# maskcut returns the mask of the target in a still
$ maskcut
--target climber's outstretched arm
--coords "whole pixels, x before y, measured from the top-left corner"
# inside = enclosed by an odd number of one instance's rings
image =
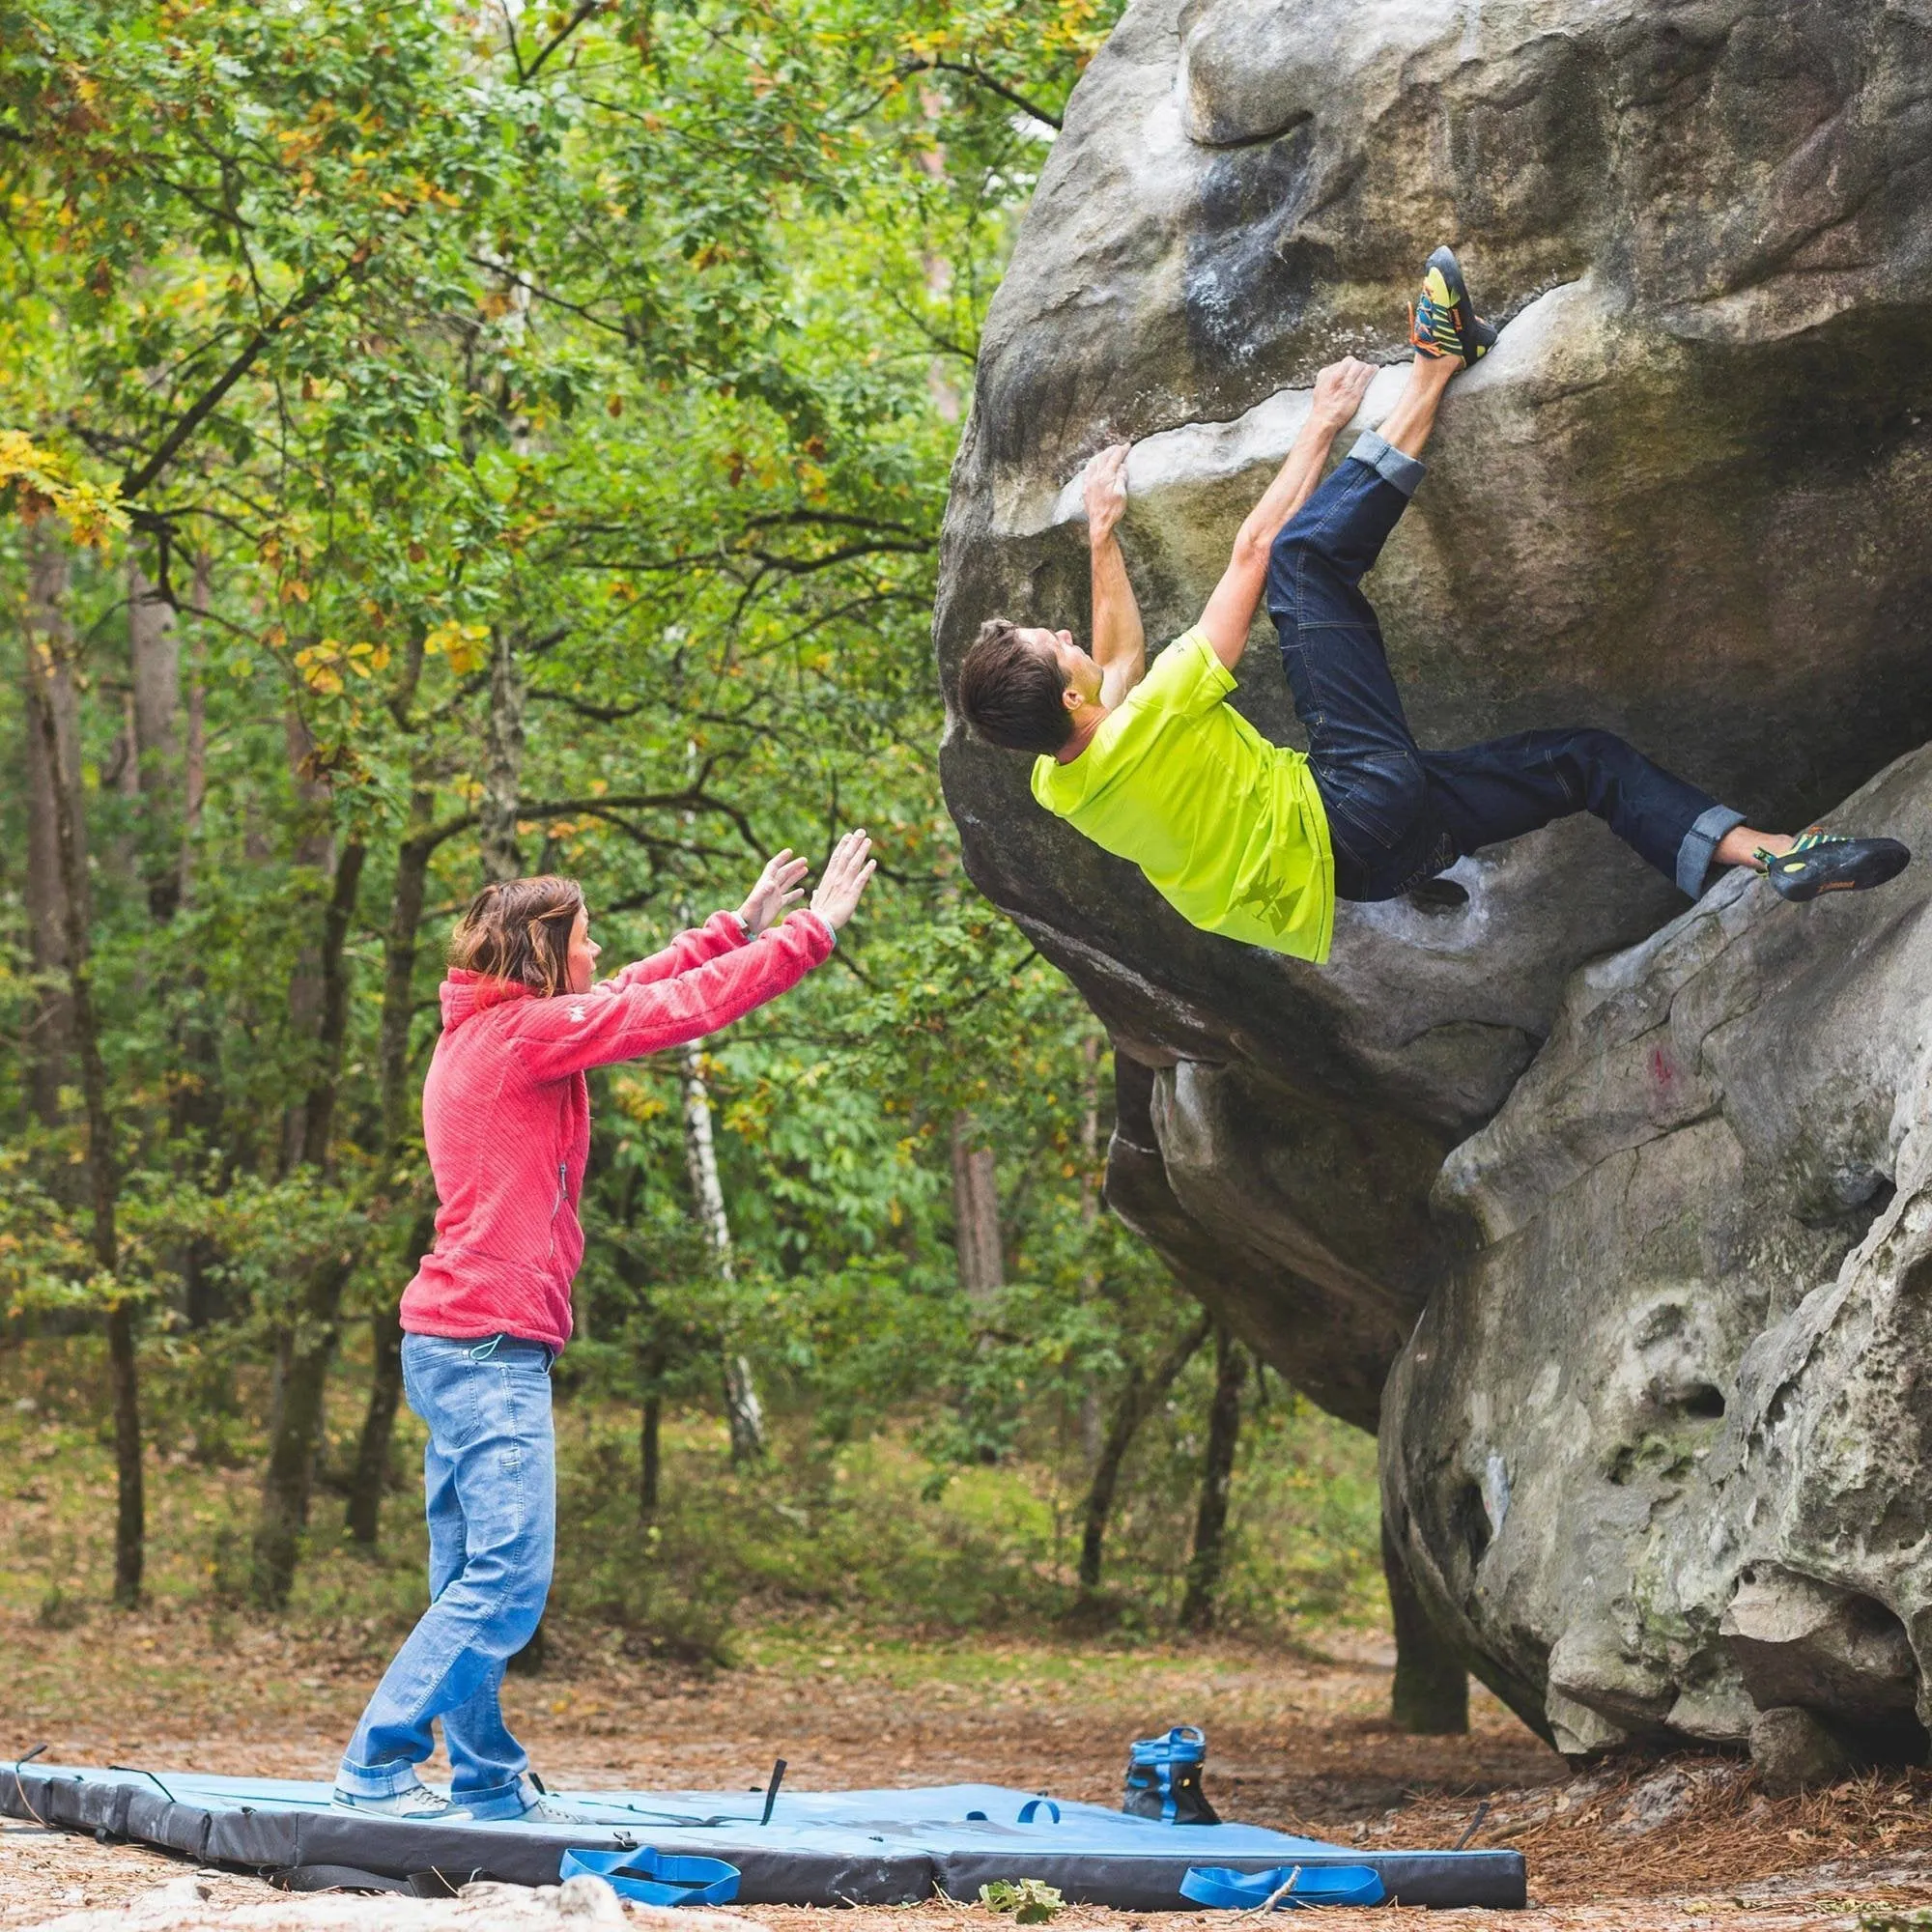
[[[1090,540],[1093,623],[1093,659],[1102,674],[1101,703],[1109,712],[1140,682],[1146,668],[1144,629],[1139,609],[1115,532],[1125,502],[1125,466],[1130,446],[1120,443],[1095,454],[1086,469],[1083,492]]]
[[[1348,357],[1318,373],[1309,414],[1279,472],[1239,529],[1228,568],[1205,608],[1200,624],[1221,663],[1232,670],[1241,658],[1264,587],[1273,540],[1316,488],[1334,439],[1355,414],[1378,370],[1372,365]]]

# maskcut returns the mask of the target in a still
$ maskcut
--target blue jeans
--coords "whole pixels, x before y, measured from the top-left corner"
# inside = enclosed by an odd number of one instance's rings
[[[556,1514],[549,1348],[505,1336],[470,1343],[410,1333],[403,1338],[402,1356],[406,1399],[431,1432],[425,1456],[431,1604],[387,1669],[363,1715],[337,1773],[336,1787],[353,1797],[388,1797],[417,1782],[416,1767],[433,1751],[432,1721],[440,1717],[453,1774],[451,1796],[466,1805],[521,1810],[527,1754],[505,1728],[498,1694],[507,1661],[528,1641],[541,1618],[553,1572]]]
[[[1389,668],[1375,612],[1359,588],[1424,473],[1424,467],[1371,431],[1313,495],[1275,539],[1266,588],[1293,702],[1309,738],[1311,771],[1327,811],[1339,898],[1361,901],[1391,899],[1481,847],[1515,838],[1585,810],[1694,899],[1703,893],[1717,846],[1743,815],[1655,764],[1608,730],[1577,726],[1520,733],[1449,752],[1423,752],[1412,739]]]

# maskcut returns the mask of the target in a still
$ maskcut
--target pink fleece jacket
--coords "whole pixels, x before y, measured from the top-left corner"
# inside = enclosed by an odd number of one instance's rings
[[[584,1247],[578,1210],[590,1138],[586,1069],[681,1044],[715,1031],[793,986],[833,952],[834,933],[816,915],[801,912],[753,941],[732,914],[724,912],[582,995],[537,996],[520,984],[452,968],[440,990],[443,1026],[423,1090],[425,1143],[438,1193],[437,1239],[402,1297],[401,1326],[412,1332],[467,1340],[503,1333],[561,1350],[572,1332],[571,1288]]]

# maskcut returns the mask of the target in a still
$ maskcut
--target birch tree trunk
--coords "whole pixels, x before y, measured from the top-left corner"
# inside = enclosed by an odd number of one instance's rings
[[[525,746],[526,681],[516,654],[517,633],[500,625],[494,630],[482,796],[477,810],[482,861],[486,877],[495,883],[513,879],[521,875],[522,862],[517,834],[522,765]]]
[[[711,1106],[699,1044],[694,1041],[681,1048],[682,1118],[687,1165],[695,1209],[720,1278],[727,1284],[733,1280],[731,1236],[716,1157]],[[722,1344],[724,1393],[733,1463],[757,1460],[766,1450],[762,1408],[749,1360],[734,1348],[728,1332]]]

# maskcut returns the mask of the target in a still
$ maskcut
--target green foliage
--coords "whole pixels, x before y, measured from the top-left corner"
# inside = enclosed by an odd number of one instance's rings
[[[979,1894],[980,1904],[988,1911],[997,1915],[1010,1915],[1017,1924],[1039,1924],[1048,1922],[1065,1908],[1066,1902],[1058,1889],[1039,1880],[1028,1878],[1017,1881],[995,1881],[981,1886]]]
[[[734,1256],[722,1267],[694,1221],[672,1056],[598,1075],[576,1342],[557,1369],[566,1427],[563,1609],[677,1654],[717,1658],[747,1597],[857,1616],[895,1600],[935,1628],[1066,1609],[1067,1539],[1106,1406],[1183,1319],[1167,1275],[1098,1204],[1112,1075],[1100,1032],[1063,979],[972,894],[937,787],[938,703],[926,637],[946,481],[987,300],[1069,89],[1118,12],[1116,0],[704,0],[473,12],[314,0],[0,0],[0,591],[70,707],[120,1259],[94,1260],[87,1128],[45,862],[49,794],[18,757],[0,768],[0,1295],[7,1330],[68,1373],[105,1309],[136,1308],[157,1527],[196,1496],[195,1589],[234,1594],[278,1377],[320,1347],[339,1351],[298,1604],[382,1617],[416,1585],[396,1527],[376,1565],[338,1552],[335,1526],[369,1384],[359,1317],[391,1308],[420,1251],[430,1196],[416,1116],[443,936],[489,866],[577,874],[611,963],[661,947],[691,910],[732,904],[778,846],[818,857],[846,824],[872,830],[883,870],[832,964],[703,1051]],[[1375,1520],[1359,1447],[1281,1399],[1256,1415],[1225,1622],[1361,1611]],[[1206,1385],[1191,1370],[1134,1453],[1115,1532],[1119,1616],[1148,1625],[1169,1613],[1185,1548]],[[969,1300],[954,1253],[956,1148],[994,1150],[1007,1287]],[[724,1349],[752,1360],[784,1453],[736,1472],[688,1444],[716,1408]],[[149,743],[129,603],[134,564],[174,610],[174,722]],[[668,1415],[665,1495],[639,1525],[638,1408]],[[97,1446],[109,1422],[91,1357],[60,1411]],[[0,685],[0,741],[21,743],[22,691]]]
[[[1016,1457],[954,1469],[943,1486],[902,1424],[833,1444],[807,1408],[777,1417],[773,1456],[756,1471],[731,1468],[723,1422],[696,1407],[675,1408],[665,1425],[665,1496],[652,1523],[639,1521],[635,1405],[595,1391],[588,1379],[558,1388],[560,1539],[551,1620],[565,1646],[606,1634],[628,1654],[701,1665],[741,1662],[776,1645],[813,1646],[813,1660],[870,1645],[943,1647],[982,1633],[1134,1645],[1170,1628],[1182,1584],[1205,1390],[1184,1390],[1149,1430],[1131,1471],[1100,1616],[1082,1608],[1072,1577],[1080,1468]],[[1373,1442],[1277,1393],[1239,1462],[1221,1623],[1226,1634],[1279,1642],[1381,1615]],[[0,1605],[31,1614],[88,1615],[106,1600],[112,1524],[99,1507],[113,1454],[97,1338],[88,1335],[0,1353],[0,1463],[14,1472],[0,1497]],[[247,1600],[248,1541],[269,1378],[245,1361],[230,1364],[229,1418],[216,1426],[202,1393],[210,1364],[183,1348],[151,1354],[151,1591],[158,1604],[218,1619]],[[288,1618],[380,1662],[423,1606],[425,1548],[416,1498],[422,1431],[406,1413],[393,1463],[397,1493],[380,1552],[358,1552],[319,1514]],[[333,1392],[323,1477],[333,1481],[359,1426],[359,1377],[340,1377]],[[208,1431],[218,1425],[231,1456],[211,1455]]]

